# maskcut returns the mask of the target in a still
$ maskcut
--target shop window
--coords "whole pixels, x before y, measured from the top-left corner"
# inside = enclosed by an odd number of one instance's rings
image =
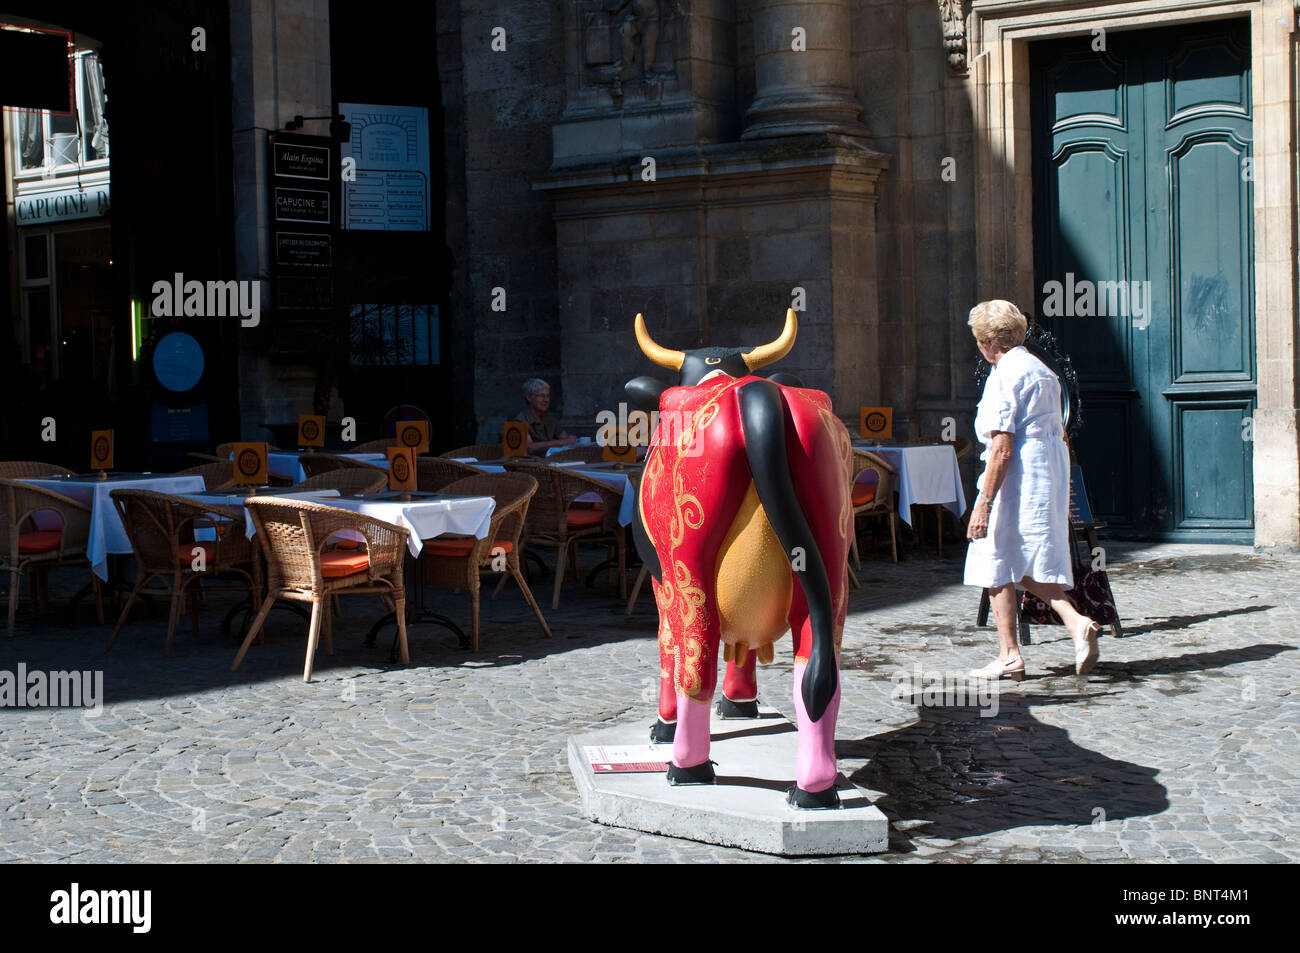
[[[437,305],[384,304],[364,304],[352,306],[350,343],[351,363],[355,366],[414,366],[435,365],[440,363],[439,338],[439,310]]]
[[[63,170],[82,167],[109,159],[109,137],[105,109],[106,102],[102,65],[94,51],[79,51],[73,57],[74,110],[69,113],[53,113],[49,111],[15,111],[16,121],[15,137],[16,165],[20,176],[25,173],[54,174]]]

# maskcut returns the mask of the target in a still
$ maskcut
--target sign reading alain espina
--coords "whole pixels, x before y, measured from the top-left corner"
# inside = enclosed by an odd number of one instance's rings
[[[84,890],[74,881],[68,890],[57,890],[51,893],[50,923],[58,925],[100,924],[129,924],[136,934],[151,932],[152,890]]]
[[[274,173],[278,176],[312,179],[320,181],[328,181],[330,176],[330,162],[331,152],[329,148],[305,145],[294,142],[275,141],[273,147]]]

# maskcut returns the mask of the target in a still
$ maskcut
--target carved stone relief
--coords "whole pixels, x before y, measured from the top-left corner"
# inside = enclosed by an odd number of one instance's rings
[[[965,14],[961,0],[938,0],[943,33],[943,40],[949,67],[955,73],[964,75],[967,71],[967,44],[965,28]]]
[[[620,96],[625,84],[661,82],[675,74],[673,34],[674,2],[657,0],[599,0],[587,8],[583,17],[583,62],[584,85],[609,86],[613,95]]]

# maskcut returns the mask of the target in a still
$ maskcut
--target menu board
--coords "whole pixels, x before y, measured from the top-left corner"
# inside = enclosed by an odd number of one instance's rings
[[[427,108],[420,107],[341,103],[339,109],[351,126],[351,138],[341,145],[341,158],[356,161],[350,177],[343,182],[342,227],[351,230],[424,231],[430,229],[429,140]]]

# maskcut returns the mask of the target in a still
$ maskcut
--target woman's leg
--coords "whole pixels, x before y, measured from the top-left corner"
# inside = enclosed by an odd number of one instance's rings
[[[1016,604],[1016,589],[1014,585],[1006,584],[1001,586],[989,588],[990,603],[994,613],[999,637],[999,651],[998,660],[1004,662],[1008,659],[1020,655],[1018,640],[1018,620]]]
[[[1101,627],[1094,621],[1078,612],[1065,594],[1064,589],[1057,583],[1039,583],[1026,576],[1021,581],[1020,585],[1051,606],[1061,619],[1067,630],[1076,641],[1098,633]]]

